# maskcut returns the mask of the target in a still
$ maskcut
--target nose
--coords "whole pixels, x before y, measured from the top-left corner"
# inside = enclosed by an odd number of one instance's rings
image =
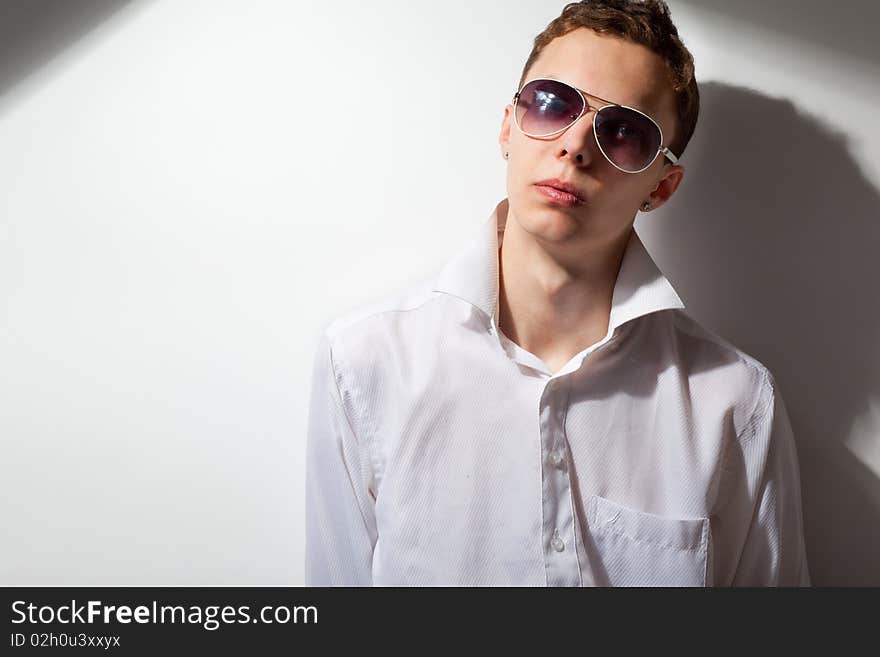
[[[571,157],[579,164],[592,163],[598,154],[598,150],[593,131],[593,121],[596,110],[589,105],[578,119],[560,134],[559,157]]]

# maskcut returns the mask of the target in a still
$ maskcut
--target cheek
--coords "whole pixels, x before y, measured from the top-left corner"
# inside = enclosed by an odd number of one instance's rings
[[[527,156],[524,155],[522,149],[515,152],[511,152],[507,165],[507,177],[510,182],[519,183],[531,182],[532,173]]]
[[[632,181],[618,181],[619,184],[612,186],[612,192],[614,199],[614,205],[622,210],[629,211],[638,209],[650,193],[650,188],[646,186],[645,181],[636,180]]]
[[[530,180],[525,172],[522,171],[512,163],[508,165],[507,176],[507,182],[508,194],[515,196],[524,193],[530,182]]]

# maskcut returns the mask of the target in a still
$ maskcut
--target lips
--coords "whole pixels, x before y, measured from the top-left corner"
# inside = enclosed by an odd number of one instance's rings
[[[569,193],[576,197],[581,201],[586,201],[586,197],[585,193],[573,184],[559,179],[547,179],[534,183],[537,185],[551,187],[561,191]]]

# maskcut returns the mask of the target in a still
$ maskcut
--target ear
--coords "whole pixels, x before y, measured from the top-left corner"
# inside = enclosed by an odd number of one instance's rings
[[[501,148],[501,153],[503,158],[505,152],[509,152],[510,130],[511,130],[513,106],[509,103],[504,110],[499,137],[499,144]]]
[[[685,168],[679,164],[668,164],[666,167],[662,177],[658,182],[655,188],[646,200],[650,202],[653,209],[657,209],[667,202],[672,196],[680,184],[684,176]]]

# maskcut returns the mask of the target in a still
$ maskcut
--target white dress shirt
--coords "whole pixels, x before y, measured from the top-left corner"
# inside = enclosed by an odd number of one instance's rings
[[[809,586],[803,534],[799,469],[789,417],[773,375],[759,362],[701,326],[685,312],[682,301],[633,230],[614,287],[608,332],[553,374],[541,359],[508,339],[497,327],[500,246],[509,203],[503,198],[467,245],[437,273],[375,303],[337,317],[322,330],[314,362],[306,450],[306,585],[737,586]]]

